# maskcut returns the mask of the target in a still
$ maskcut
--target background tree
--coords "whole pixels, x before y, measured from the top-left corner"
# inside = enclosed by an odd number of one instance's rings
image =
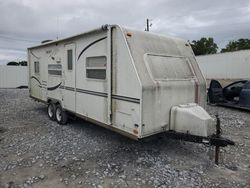
[[[22,61],[18,62],[13,61],[9,62],[6,64],[9,66],[27,66],[27,61]]]
[[[27,66],[27,61],[20,61],[19,64],[21,66]]]
[[[19,63],[14,61],[10,61],[12,62],[8,62],[7,65],[10,66],[19,66]]]
[[[240,39],[236,41],[229,41],[229,42],[226,46],[226,47],[221,50],[221,53],[225,52],[229,52],[241,50],[250,49],[250,39]]]
[[[197,40],[193,40],[191,44],[192,50],[193,48],[194,53],[197,57],[199,55],[211,54],[215,54],[217,51],[218,47],[216,43],[215,43],[213,38],[209,37],[208,38],[202,37],[201,39],[196,41]]]

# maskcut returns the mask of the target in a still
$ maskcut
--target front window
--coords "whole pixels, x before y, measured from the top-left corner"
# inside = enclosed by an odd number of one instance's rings
[[[194,76],[190,66],[187,58],[183,57],[167,56],[160,55],[148,54],[146,57],[146,59],[149,71],[152,76],[154,80],[158,80],[177,79],[186,79],[193,78]]]

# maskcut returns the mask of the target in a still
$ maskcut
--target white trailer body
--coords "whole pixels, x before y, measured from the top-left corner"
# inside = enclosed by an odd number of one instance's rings
[[[28,49],[29,82],[30,96],[35,99],[47,103],[53,103],[61,106],[63,110],[136,139],[142,138],[159,133],[170,131],[205,137],[209,137],[214,133],[215,127],[214,120],[204,111],[206,99],[206,83],[199,68],[190,45],[185,41],[180,39],[167,37],[146,32],[131,30],[115,25],[104,27],[64,39],[43,44]]]

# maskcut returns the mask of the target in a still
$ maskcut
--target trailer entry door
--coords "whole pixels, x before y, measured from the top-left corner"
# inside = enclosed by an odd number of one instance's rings
[[[76,98],[75,93],[75,87],[76,79],[75,71],[76,67],[75,62],[76,62],[75,49],[76,47],[74,43],[70,43],[72,44],[65,45],[64,56],[65,56],[63,64],[64,64],[64,68],[63,83],[65,89],[63,90],[64,92],[63,96],[64,100],[64,108],[65,108],[73,112],[75,112],[75,102]]]

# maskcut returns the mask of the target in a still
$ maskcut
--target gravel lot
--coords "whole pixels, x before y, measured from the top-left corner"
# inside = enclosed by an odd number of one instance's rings
[[[12,90],[0,89],[0,187],[96,187],[100,188],[117,187],[227,187],[250,187],[250,113],[238,110],[219,107],[208,106],[209,114],[214,115],[218,112],[221,119],[224,136],[235,141],[237,146],[230,146],[221,150],[220,166],[215,166],[214,161],[214,148],[210,148],[200,144],[177,141],[166,138],[158,138],[145,142],[137,142],[105,129],[79,119],[72,121],[67,126],[61,126],[47,118],[46,105],[32,101],[28,96],[28,90]]]

